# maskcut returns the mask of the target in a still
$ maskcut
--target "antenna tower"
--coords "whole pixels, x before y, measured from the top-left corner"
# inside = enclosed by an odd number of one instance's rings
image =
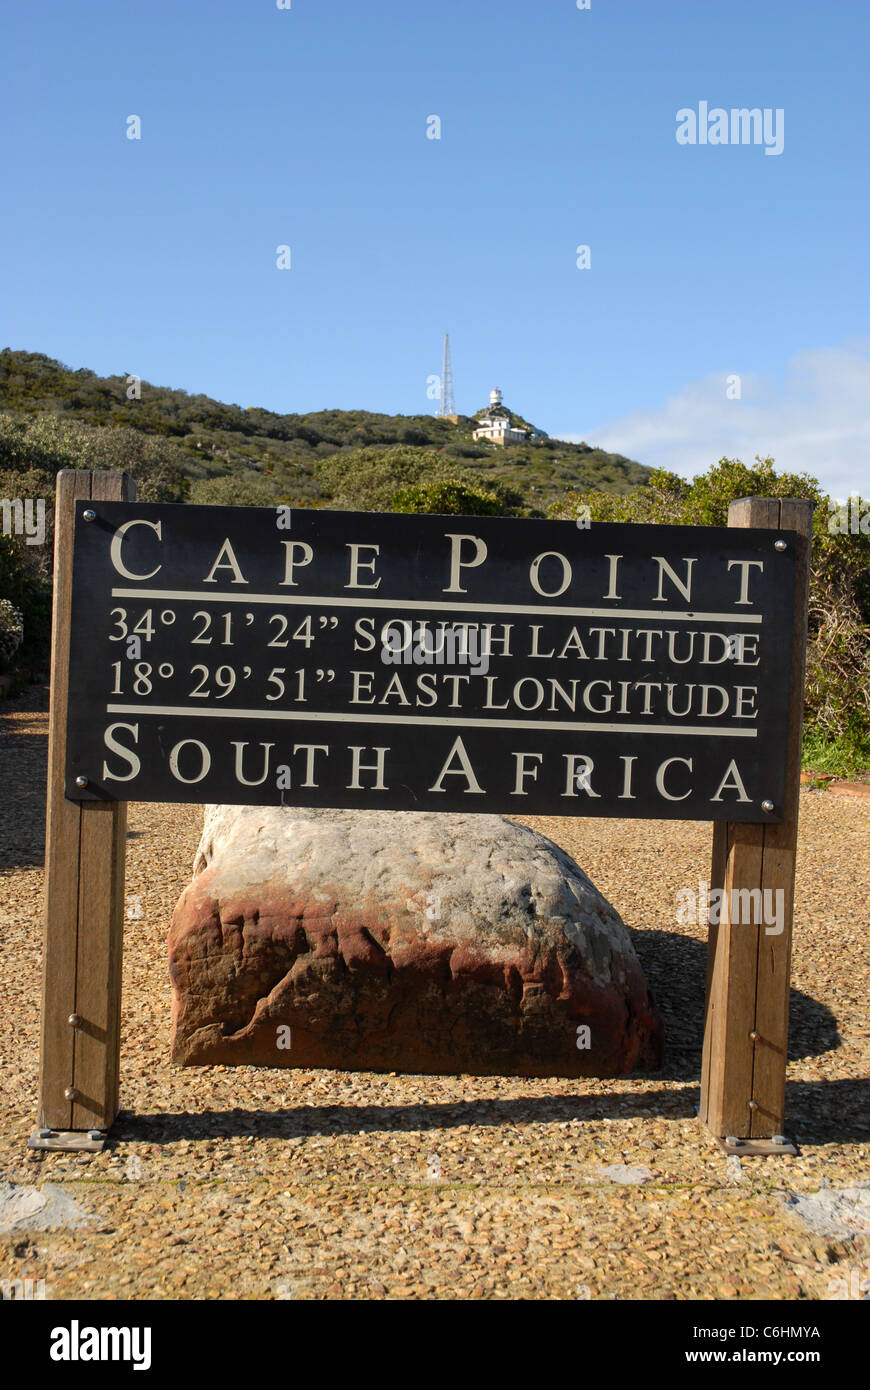
[[[455,408],[453,378],[449,339],[449,335],[445,333],[444,340],[442,373],[441,378],[441,394],[440,407],[437,413],[440,417],[454,418],[456,414]]]

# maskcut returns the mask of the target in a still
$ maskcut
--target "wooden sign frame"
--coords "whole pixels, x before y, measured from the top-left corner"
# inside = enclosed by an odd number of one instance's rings
[[[64,794],[69,684],[69,644],[75,501],[135,501],[135,482],[125,473],[62,470],[57,477],[46,847],[46,891],[38,1126],[28,1142],[31,1148],[99,1150],[119,1110],[121,979],[126,837],[126,803],[68,800]],[[723,823],[714,824],[711,887],[725,889],[720,925],[710,927],[700,1112],[702,1122],[729,1152],[782,1152],[792,1148],[783,1137],[792,925],[809,577],[809,543],[797,558],[792,683],[786,740],[787,770],[785,813],[781,824]],[[790,530],[810,539],[813,503],[799,499],[745,498],[730,505],[729,526]],[[763,921],[731,922],[732,889],[783,891],[784,927],[776,936],[765,932]]]

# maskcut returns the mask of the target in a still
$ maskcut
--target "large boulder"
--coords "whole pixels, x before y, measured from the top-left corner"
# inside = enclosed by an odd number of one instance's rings
[[[209,806],[191,881],[176,907],[168,942],[173,1001],[172,1059],[183,1064],[244,1064],[437,1073],[548,1076],[610,1076],[661,1064],[662,1027],[627,931],[614,910],[570,857],[543,836],[497,815]]]

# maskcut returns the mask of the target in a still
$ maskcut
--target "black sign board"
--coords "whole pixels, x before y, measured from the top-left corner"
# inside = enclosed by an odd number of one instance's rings
[[[782,818],[796,554],[804,541],[793,532],[482,518],[80,501],[76,506],[66,795],[70,798],[776,822]]]

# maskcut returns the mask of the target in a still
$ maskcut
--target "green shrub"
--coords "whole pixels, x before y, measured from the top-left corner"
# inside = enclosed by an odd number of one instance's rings
[[[318,479],[330,496],[330,507],[376,511],[405,510],[438,510],[427,506],[395,507],[395,498],[414,488],[425,490],[415,495],[418,503],[426,500],[425,489],[438,484],[464,488],[470,497],[494,498],[503,514],[515,514],[522,506],[522,498],[518,492],[502,483],[488,480],[486,489],[481,489],[479,476],[457,467],[456,459],[435,450],[396,446],[388,448],[365,448],[341,455],[334,455],[317,463]]]
[[[54,477],[38,469],[28,469],[22,472],[0,471],[0,500],[29,499],[35,502],[41,498],[45,507],[45,536],[42,545],[27,545],[25,536],[0,532],[0,600],[7,600],[23,617],[23,638],[14,655],[15,663],[24,665],[41,662],[48,650],[50,630],[54,519]],[[7,655],[7,666],[11,665],[13,658]]]
[[[252,472],[231,474],[194,481],[191,486],[189,501],[198,504],[232,506],[274,506],[278,504],[280,488],[274,479]]]
[[[431,513],[447,515],[504,515],[505,505],[495,492],[472,487],[454,478],[446,478],[440,481],[410,486],[399,490],[392,499],[391,510],[400,513]]]
[[[0,671],[8,669],[16,652],[22,644],[24,632],[22,613],[7,599],[0,597]]]
[[[182,449],[161,436],[149,436],[136,429],[112,426],[96,427],[46,412],[21,421],[0,411],[0,471],[19,473],[34,471],[52,479],[60,469],[111,470],[126,471],[136,480],[138,500],[176,502],[185,500],[189,490],[189,480],[184,471],[188,458]]]
[[[870,740],[845,735],[832,738],[827,737],[812,728],[805,728],[802,747],[802,765],[805,769],[824,774],[849,777],[870,767]]]

